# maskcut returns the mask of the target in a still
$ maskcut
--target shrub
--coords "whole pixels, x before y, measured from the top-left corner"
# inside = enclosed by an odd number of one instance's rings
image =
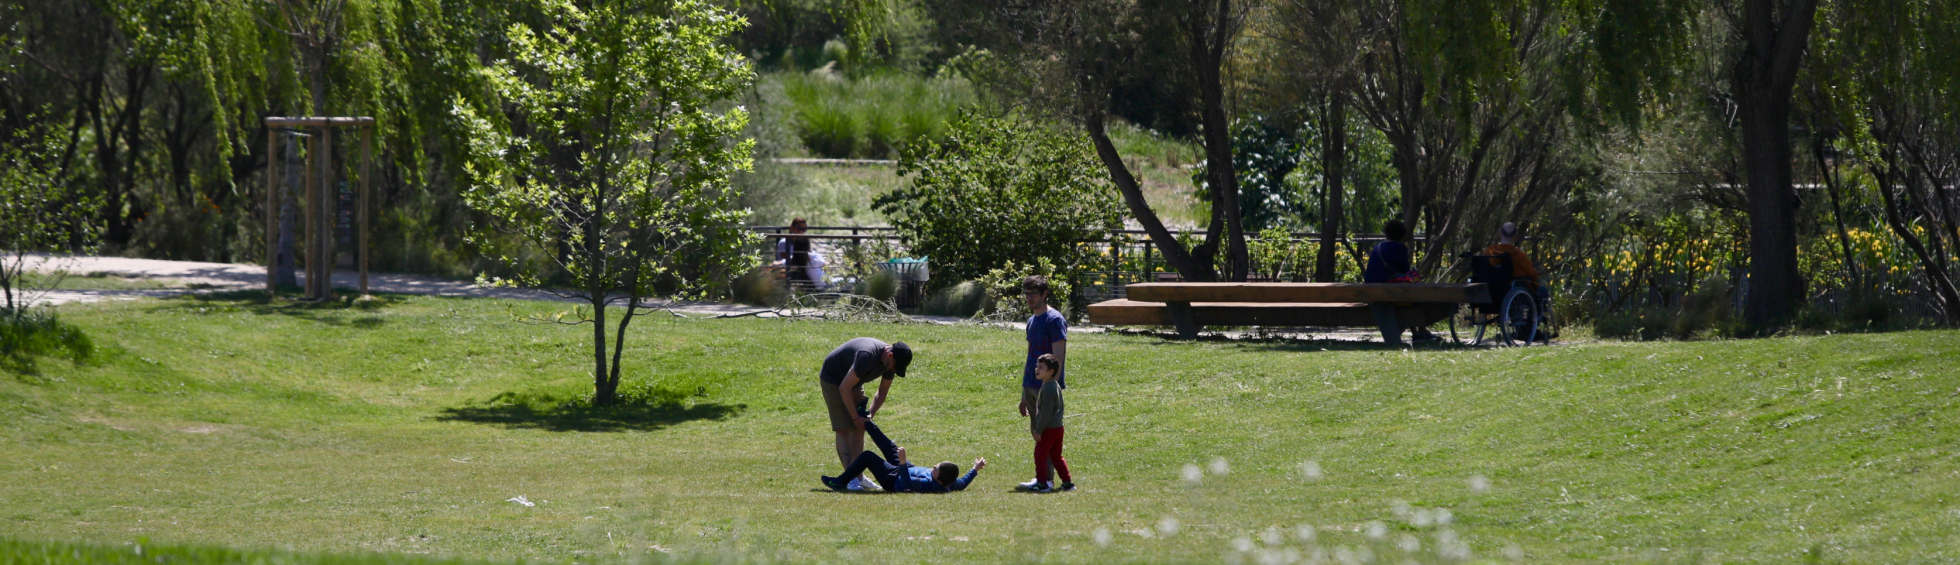
[[[1048,278],[1050,301],[1072,322],[1080,320],[1075,314],[1086,311],[1077,302],[1082,299],[1074,291],[1075,283],[1059,267],[1045,257],[1032,263],[1009,262],[1003,267],[989,271],[974,282],[986,290],[986,294],[991,300],[990,310],[985,313],[990,321],[1023,322],[1031,315],[1029,306],[1025,300],[1021,285],[1026,276],[1039,275]]]
[[[877,270],[862,278],[854,293],[872,298],[881,301],[890,301],[895,297],[899,284],[898,280],[895,274],[889,271]]]
[[[991,309],[995,303],[984,285],[976,281],[967,281],[942,289],[928,297],[921,307],[920,313],[928,315],[971,317]]]
[[[961,113],[945,141],[916,143],[903,148],[898,170],[910,184],[874,200],[874,206],[890,220],[912,255],[931,258],[936,277],[945,281],[971,280],[1014,263],[1026,265],[1042,259],[1053,265],[1054,279],[1074,280],[1078,271],[1097,259],[1099,251],[1083,243],[1103,239],[1108,232],[1121,228],[1122,206],[1083,136],[1055,131],[1029,121]]]

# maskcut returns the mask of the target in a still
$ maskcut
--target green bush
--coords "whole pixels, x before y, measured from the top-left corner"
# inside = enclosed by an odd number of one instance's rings
[[[862,278],[854,293],[881,301],[891,301],[896,294],[899,282],[895,274],[889,271],[877,270]]]
[[[1069,276],[1048,259],[1043,258],[1031,263],[1008,262],[1005,266],[990,271],[974,281],[984,289],[991,302],[986,313],[988,318],[993,321],[1023,322],[1031,315],[1029,306],[1025,301],[1021,285],[1025,278],[1032,275],[1040,275],[1048,280],[1051,306],[1055,307],[1072,322],[1080,320],[1075,314],[1086,311],[1078,302],[1083,299],[1074,292],[1074,284]]]
[[[1655,307],[1633,309],[1621,312],[1599,313],[1594,318],[1594,335],[1599,338],[1632,340],[1683,339],[1737,335],[1743,328],[1731,305],[1731,288],[1724,277],[1712,276],[1701,283],[1695,291],[1683,297],[1680,308],[1671,310]]]
[[[932,258],[935,274],[943,281],[971,280],[1014,263],[1026,265],[1039,259],[1052,262],[1060,279],[1071,279],[1099,259],[1100,247],[1091,245],[1122,226],[1123,206],[1083,135],[1058,131],[1024,119],[990,117],[967,111],[953,123],[947,140],[906,145],[898,169],[910,184],[876,199],[873,204],[890,221],[913,256]]]
[[[928,297],[921,306],[920,313],[930,315],[965,317],[972,317],[992,308],[995,303],[984,285],[977,281],[968,281],[942,289]]]
[[[731,288],[732,298],[739,303],[765,307],[775,307],[784,304],[788,298],[788,289],[781,279],[777,278],[778,271],[760,266],[748,271],[736,279]]]

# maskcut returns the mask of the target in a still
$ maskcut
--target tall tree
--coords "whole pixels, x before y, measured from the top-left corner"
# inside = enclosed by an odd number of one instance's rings
[[[504,283],[548,290],[553,273],[563,273],[576,290],[558,293],[589,305],[575,322],[592,325],[593,403],[602,405],[617,402],[625,335],[631,321],[660,296],[709,294],[758,261],[748,250],[760,237],[740,227],[747,211],[733,209],[729,174],[749,167],[753,140],[735,141],[748,115],[725,104],[750,84],[753,75],[745,61],[722,41],[742,25],[742,20],[699,0],[648,2],[628,0],[532,0],[542,17],[507,29],[509,55],[483,71],[503,105],[502,114],[485,114],[459,103],[453,112],[473,130],[470,205],[494,217],[494,224],[529,249],[505,251],[500,260],[521,275]],[[550,269],[525,259],[527,251],[555,259]],[[609,327],[609,307],[624,305],[615,327]]]
[[[1168,263],[1187,279],[1192,281],[1245,280],[1249,267],[1239,206],[1237,170],[1233,162],[1225,67],[1246,20],[1247,3],[1228,0],[1082,0],[1004,4],[977,1],[940,3],[936,18],[988,51],[994,64],[981,66],[976,77],[1008,94],[1010,99],[1072,119],[1086,130],[1113,184],[1119,189],[1132,217],[1143,227]],[[1181,243],[1159,219],[1108,133],[1108,123],[1128,90],[1141,88],[1168,92],[1166,112],[1195,126],[1207,158],[1207,191],[1212,213],[1203,243],[1189,249]],[[1226,269],[1222,274],[1215,267],[1221,256]]]
[[[1735,61],[1730,80],[1737,105],[1747,183],[1746,191],[1750,221],[1750,252],[1749,289],[1744,302],[1744,316],[1759,327],[1792,316],[1804,300],[1803,280],[1797,264],[1797,201],[1792,180],[1791,111],[1794,86],[1805,55],[1818,6],[1817,0],[1745,0],[1737,22],[1743,47]]]

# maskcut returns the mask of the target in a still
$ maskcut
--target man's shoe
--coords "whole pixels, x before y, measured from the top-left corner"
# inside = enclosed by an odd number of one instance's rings
[[[1072,491],[1075,489],[1075,485],[1071,482],[1064,481],[1060,486],[1060,490],[1065,491]]]
[[[846,490],[846,486],[839,478],[828,476],[821,476],[820,479],[823,485],[835,491],[842,491]]]
[[[1017,485],[1017,490],[1032,490],[1042,482],[1037,479],[1031,479],[1030,481],[1024,482]]]
[[[1053,492],[1053,488],[1048,483],[1043,482],[1035,484],[1029,488],[1030,491],[1036,493],[1046,493]]]

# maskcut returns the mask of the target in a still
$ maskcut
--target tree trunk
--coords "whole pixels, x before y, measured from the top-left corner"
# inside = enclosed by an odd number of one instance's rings
[[[1168,230],[1150,207],[1141,190],[1139,184],[1122,159],[1107,134],[1104,115],[1099,111],[1092,111],[1085,119],[1084,126],[1113,183],[1122,195],[1132,215],[1144,229],[1170,266],[1191,282],[1212,282],[1218,278],[1210,262],[1197,260]]]
[[[1337,268],[1337,237],[1343,233],[1346,147],[1346,98],[1341,92],[1330,94],[1321,125],[1323,142],[1321,154],[1323,179],[1323,216],[1315,273],[1315,282],[1334,282]]]
[[[1747,322],[1761,330],[1788,318],[1800,307],[1804,294],[1796,257],[1796,201],[1793,193],[1789,119],[1793,90],[1816,11],[1816,0],[1790,0],[1778,19],[1774,0],[1746,0],[1742,24],[1745,47],[1734,68],[1731,85],[1738,104],[1747,183],[1746,208],[1750,215],[1750,252],[1749,285],[1743,311]]]
[[[1825,146],[1827,142],[1822,134],[1813,134],[1817,136],[1813,143],[1813,154],[1830,199],[1836,231],[1838,236],[1848,284],[1859,284],[1862,288],[1862,279],[1859,275],[1849,239],[1848,232],[1843,217],[1843,210],[1836,181],[1836,168],[1827,163],[1825,155]]]
[[[1224,107],[1223,79],[1224,49],[1232,39],[1229,35],[1230,0],[1216,0],[1217,7],[1212,21],[1195,20],[1189,23],[1193,63],[1198,75],[1201,105],[1200,114],[1212,203],[1215,218],[1223,223],[1224,249],[1226,253],[1226,272],[1222,274],[1230,281],[1245,282],[1250,268],[1240,207],[1240,196],[1232,150],[1230,122]],[[1206,248],[1217,249],[1216,237],[1220,231],[1215,223],[1209,227]]]

